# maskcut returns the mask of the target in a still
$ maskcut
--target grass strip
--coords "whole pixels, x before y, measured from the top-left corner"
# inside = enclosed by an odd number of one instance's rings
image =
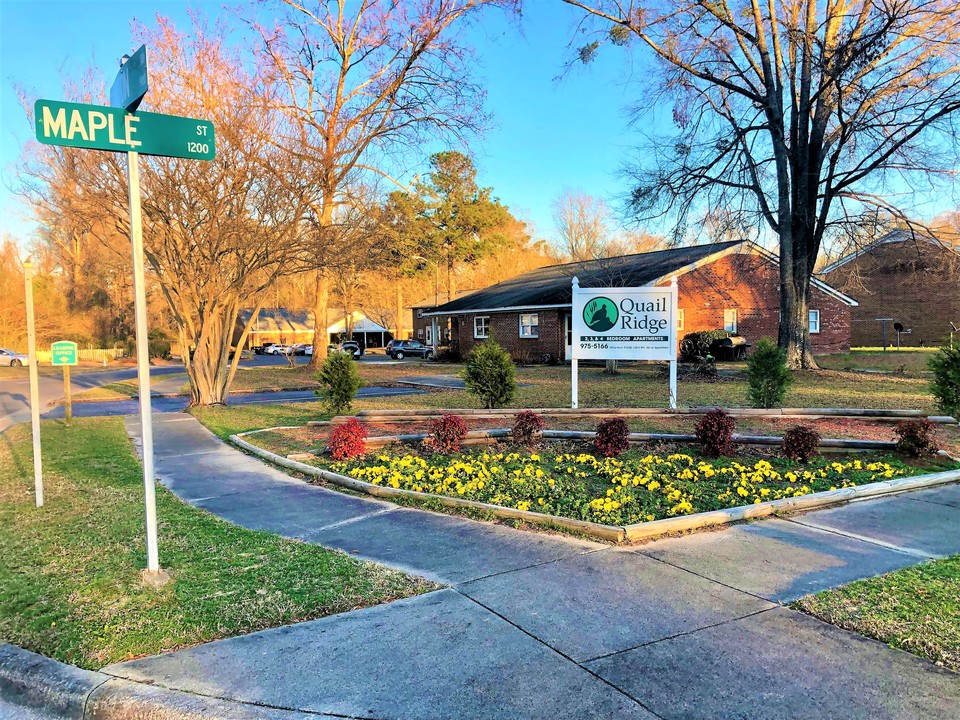
[[[0,639],[84,668],[96,668],[118,661],[381,603],[435,589],[433,584],[326,549],[235,526],[184,503],[158,486],[159,552],[161,563],[175,581],[156,591],[142,584],[139,571],[145,566],[141,470],[119,418],[78,419],[67,429],[60,420],[43,423],[46,504],[41,510],[33,507],[30,429],[20,425],[0,437]]]

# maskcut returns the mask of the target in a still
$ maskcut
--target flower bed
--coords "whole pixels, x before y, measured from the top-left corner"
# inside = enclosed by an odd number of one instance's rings
[[[330,464],[332,471],[377,485],[462,498],[513,508],[611,525],[625,525],[827,491],[926,472],[890,458],[845,458],[834,460],[819,458],[805,466],[779,459],[703,460],[680,452],[663,457],[632,450],[616,458],[598,458],[589,453],[549,452],[494,452],[481,450],[463,453],[457,456],[375,453],[362,460]]]

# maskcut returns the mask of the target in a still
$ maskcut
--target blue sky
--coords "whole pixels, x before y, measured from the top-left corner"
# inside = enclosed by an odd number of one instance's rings
[[[488,91],[488,107],[495,117],[495,126],[473,146],[481,183],[494,187],[495,193],[519,215],[534,222],[540,237],[553,235],[550,203],[564,187],[579,188],[614,201],[625,186],[616,173],[621,159],[631,144],[624,108],[635,90],[624,85],[624,58],[613,52],[587,67],[577,67],[560,80],[577,13],[555,0],[527,0],[522,24],[495,12],[469,31]],[[151,20],[156,12],[171,17],[181,27],[188,26],[188,8],[197,8],[212,18],[227,13],[219,0],[186,2],[179,0],[118,0],[82,1],[0,0],[0,174],[0,212],[4,230],[26,241],[32,228],[19,199],[8,191],[22,144],[33,135],[14,88],[21,85],[29,96],[61,100],[60,69],[80,69],[93,61],[109,79],[114,76],[118,57],[132,48],[130,25],[131,19]]]

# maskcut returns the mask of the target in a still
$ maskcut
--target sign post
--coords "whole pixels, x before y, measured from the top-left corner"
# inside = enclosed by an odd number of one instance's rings
[[[571,408],[578,408],[578,359],[625,360],[653,360],[670,361],[669,405],[672,410],[677,408],[677,284],[674,278],[669,287],[603,288],[580,289],[577,277],[572,280],[572,305]]]
[[[70,367],[77,364],[77,344],[69,341],[59,341],[52,344],[51,349],[51,365],[62,367],[63,371],[64,393],[65,424],[69,425],[72,420],[72,408]]]
[[[44,100],[35,102],[36,137],[40,143],[126,153],[129,189],[130,231],[133,264],[137,357],[145,503],[147,574],[154,580],[163,578],[158,559],[148,337],[138,158],[140,154],[212,161],[215,155],[215,136],[213,124],[209,121],[145,112],[135,112],[148,89],[146,57],[146,48],[142,46],[130,57],[125,57],[110,93],[112,107]]]
[[[39,388],[39,380],[36,349],[36,339],[33,294],[33,268],[31,262],[23,262],[25,285],[25,300],[27,320],[28,342],[28,354],[32,437],[35,490],[35,501],[38,508],[44,505],[40,427]]]

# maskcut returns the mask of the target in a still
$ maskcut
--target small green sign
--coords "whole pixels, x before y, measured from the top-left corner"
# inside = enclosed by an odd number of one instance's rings
[[[77,344],[69,341],[59,341],[52,344],[51,348],[52,362],[52,366],[60,366],[77,365],[78,355]]]
[[[36,139],[44,144],[123,152],[137,152],[141,154],[203,160],[212,160],[215,156],[214,126],[210,121],[146,112],[129,113],[121,108],[46,100],[37,100],[35,104]]]

